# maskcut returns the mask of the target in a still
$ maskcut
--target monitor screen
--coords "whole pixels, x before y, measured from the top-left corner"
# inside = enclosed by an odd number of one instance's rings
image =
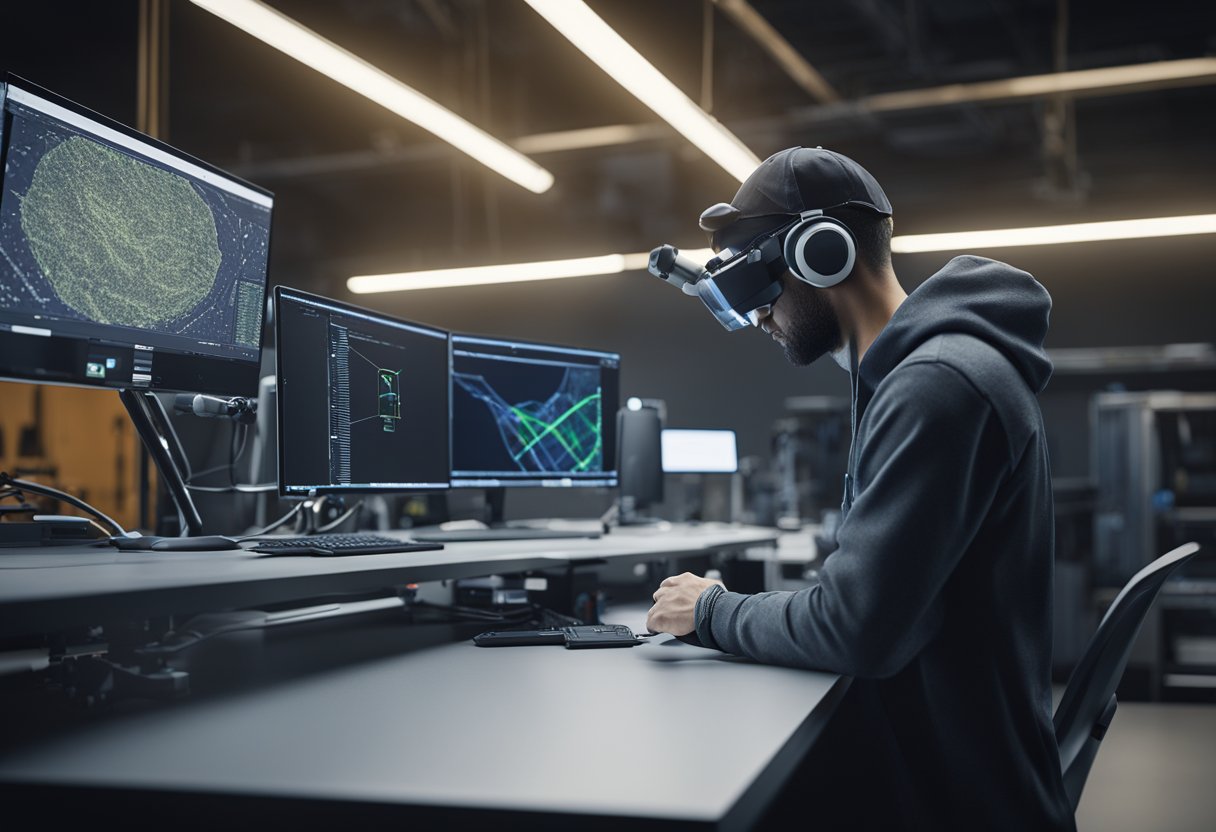
[[[735,473],[738,468],[738,462],[735,431],[729,430],[663,429],[661,436],[661,446],[662,466],[664,473]]]
[[[276,286],[274,324],[276,339],[279,487],[282,496],[306,496],[319,494],[420,491],[448,488],[449,469],[449,339],[447,331],[416,324],[291,289]]]
[[[583,349],[453,334],[451,368],[452,400],[452,487],[549,486],[616,486],[616,459],[616,417],[619,395],[620,354]]]
[[[0,154],[4,177],[0,194],[0,377],[78,385],[254,396],[257,391],[273,195],[166,145],[11,75],[3,89]]]

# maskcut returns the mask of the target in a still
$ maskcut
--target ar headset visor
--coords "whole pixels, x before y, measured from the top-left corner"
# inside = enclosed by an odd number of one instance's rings
[[[703,267],[671,245],[662,245],[651,251],[648,267],[650,273],[679,288],[686,294],[699,297],[718,321],[730,332],[758,324],[782,293],[781,277],[788,268],[786,257],[803,258],[803,252],[786,252],[793,229],[804,227],[823,217],[823,211],[815,210],[797,214],[772,214],[729,222],[730,240],[724,239],[726,228],[715,233],[713,241],[718,254]],[[709,230],[722,215],[737,214],[737,209],[724,202],[706,210],[702,215],[701,226]],[[840,280],[851,270],[855,254],[851,245],[839,254]],[[760,226],[768,229],[748,239]],[[748,240],[732,246],[730,241]]]

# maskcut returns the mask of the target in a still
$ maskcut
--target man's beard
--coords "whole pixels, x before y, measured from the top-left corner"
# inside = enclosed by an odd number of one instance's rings
[[[785,292],[785,300],[794,302],[788,325],[780,334],[779,339],[787,359],[796,366],[809,365],[828,352],[833,352],[840,348],[843,342],[839,321],[830,303],[820,289],[800,286]]]

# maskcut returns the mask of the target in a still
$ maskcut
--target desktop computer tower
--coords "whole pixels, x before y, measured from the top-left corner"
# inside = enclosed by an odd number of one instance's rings
[[[620,509],[622,518],[627,518],[635,512],[662,502],[664,495],[664,480],[661,449],[662,419],[659,409],[643,405],[638,409],[623,408],[618,411],[617,420],[619,457]]]

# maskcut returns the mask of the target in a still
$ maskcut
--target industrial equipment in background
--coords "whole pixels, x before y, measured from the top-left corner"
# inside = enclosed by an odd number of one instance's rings
[[[1098,491],[1094,525],[1093,596],[1097,607],[1109,602],[1119,587],[1158,553],[1192,539],[1209,549],[1216,543],[1216,393],[1154,392],[1104,392],[1093,397],[1091,407],[1091,443],[1092,473]],[[1135,644],[1129,664],[1129,672],[1142,681],[1150,698],[1216,699],[1216,562],[1201,556],[1166,583]]]

